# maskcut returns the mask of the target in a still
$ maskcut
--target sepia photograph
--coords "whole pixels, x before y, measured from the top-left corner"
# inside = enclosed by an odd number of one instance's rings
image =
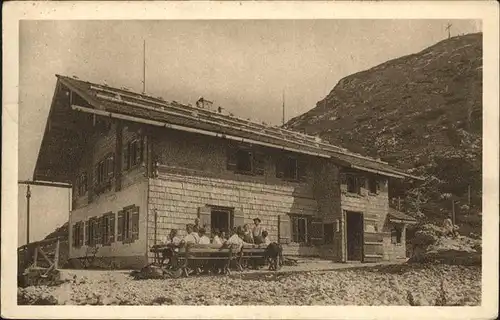
[[[481,18],[304,18],[199,18],[189,18],[74,19],[70,18],[18,20],[17,148],[15,198],[17,210],[1,228],[17,228],[16,238],[9,237],[17,253],[17,289],[9,293],[17,306],[365,306],[482,307],[484,300],[484,242],[485,212],[498,222],[498,195],[484,190],[484,160],[488,155],[485,129],[484,80],[485,24]],[[496,204],[485,209],[485,193]],[[491,173],[498,184],[498,167]],[[2,150],[2,164],[8,154]],[[2,270],[5,261],[2,242]]]

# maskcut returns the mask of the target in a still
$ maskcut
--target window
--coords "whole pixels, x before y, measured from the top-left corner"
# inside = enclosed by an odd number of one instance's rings
[[[134,205],[122,209],[118,214],[118,226],[117,241],[121,241],[124,243],[131,243],[139,238],[139,207]]]
[[[394,244],[400,244],[401,242],[402,235],[402,231],[401,227],[395,226],[391,231],[391,243]]]
[[[239,149],[241,150],[237,150],[236,155],[236,160],[237,160],[236,164],[236,168],[238,172],[247,173],[253,172],[253,155],[251,151],[243,150]]]
[[[287,179],[297,180],[298,178],[298,166],[297,159],[292,157],[286,157],[284,161],[284,178]]]
[[[253,175],[265,175],[265,163],[266,163],[264,154],[258,151],[254,150],[249,147],[228,147],[227,170],[235,172],[235,173]]]
[[[283,155],[278,158],[276,164],[276,177],[286,179],[284,180],[301,181],[306,181],[306,162],[292,155]]]
[[[310,217],[306,216],[295,215],[290,217],[292,229],[291,228],[292,237],[291,237],[293,242],[300,243],[307,243],[308,241],[308,226],[309,218]]]
[[[78,195],[81,196],[85,195],[88,189],[87,176],[86,172],[84,172],[80,174],[77,180],[78,191]]]
[[[83,231],[84,233],[83,226],[83,222],[81,221],[75,223],[72,228],[73,228],[73,234],[72,243],[73,247],[81,247],[83,244]]]
[[[97,187],[95,190],[96,194],[99,194],[105,191],[105,189],[111,187],[111,181],[114,176],[114,154],[111,153],[107,155],[105,159],[101,160],[97,165],[95,171],[96,169],[96,181]]]
[[[324,230],[325,244],[332,244],[334,241],[334,223],[326,223],[324,226]]]
[[[99,227],[98,220],[96,217],[92,217],[94,218],[91,218],[87,221],[88,227],[86,231],[86,245],[90,246],[94,246],[98,243],[100,242],[98,241],[99,235]]]
[[[368,184],[369,192],[373,194],[376,194],[378,191],[378,182],[376,178],[374,177],[372,177],[368,179]]]
[[[125,170],[133,168],[137,166],[142,163],[143,159],[142,152],[141,144],[142,146],[142,140],[138,139],[135,139],[129,142],[128,142],[124,151],[124,168]]]
[[[346,177],[347,188],[347,192],[359,194],[361,190],[360,186],[360,182],[358,177],[352,174],[347,174]]]
[[[115,217],[114,213],[110,212],[101,217],[102,225],[101,223],[102,237],[102,244],[105,245],[109,245],[114,242],[115,234]]]

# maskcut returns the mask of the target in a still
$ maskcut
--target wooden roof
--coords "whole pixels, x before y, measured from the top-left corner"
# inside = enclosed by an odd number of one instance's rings
[[[345,166],[382,175],[400,178],[406,177],[419,180],[423,180],[391,166],[385,162],[356,154],[345,149],[322,141],[316,137],[274,126],[268,126],[212,110],[186,105],[156,97],[132,92],[128,90],[110,87],[104,84],[97,84],[65,76],[57,75],[58,85],[62,85],[82,98],[86,103],[85,108],[73,102],[71,107],[75,110],[106,116],[153,124],[181,130],[194,129],[203,134],[211,134],[223,138],[231,137],[235,139],[247,140],[254,143],[313,155],[328,158],[338,162]]]

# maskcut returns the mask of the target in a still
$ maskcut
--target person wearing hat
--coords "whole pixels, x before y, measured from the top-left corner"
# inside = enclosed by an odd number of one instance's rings
[[[254,241],[255,244],[259,244],[263,242],[262,235],[262,228],[260,224],[261,222],[260,217],[259,219],[258,217],[253,219],[254,223],[252,233]]]

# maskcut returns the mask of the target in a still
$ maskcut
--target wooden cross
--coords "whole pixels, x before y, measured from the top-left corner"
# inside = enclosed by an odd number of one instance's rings
[[[448,32],[448,40],[451,36],[450,31],[450,29],[452,26],[452,24],[448,23],[446,27],[446,29]]]

